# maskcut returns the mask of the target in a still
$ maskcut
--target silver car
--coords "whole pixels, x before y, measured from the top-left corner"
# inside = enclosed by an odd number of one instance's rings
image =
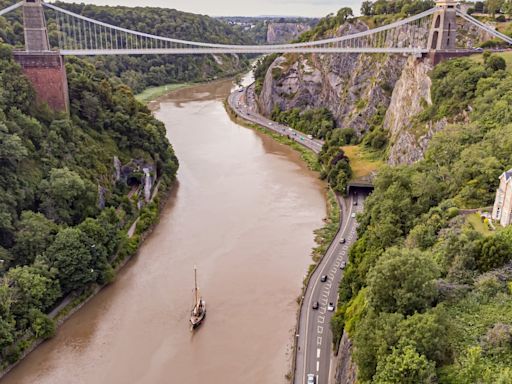
[[[316,380],[315,379],[315,375],[313,374],[308,374],[307,377],[307,384],[315,384]]]

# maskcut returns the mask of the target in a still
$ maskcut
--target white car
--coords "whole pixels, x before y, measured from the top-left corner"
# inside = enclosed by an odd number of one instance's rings
[[[356,218],[356,214],[354,211],[351,215],[352,218]]]
[[[315,375],[313,374],[308,374],[307,377],[307,384],[315,384]]]
[[[331,302],[329,302],[329,304],[327,308],[327,310],[333,312],[335,308],[333,303]]]

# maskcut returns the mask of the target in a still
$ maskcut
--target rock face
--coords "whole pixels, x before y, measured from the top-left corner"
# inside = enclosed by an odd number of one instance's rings
[[[301,34],[311,29],[309,25],[301,23],[269,23],[267,27],[267,43],[275,44],[284,43],[290,42]]]
[[[332,113],[338,126],[344,128],[353,128],[360,136],[368,130],[368,120],[380,109],[384,110],[388,107],[391,97],[391,91],[399,78],[407,59],[401,55],[327,54],[310,54],[308,55],[287,55],[277,58],[267,72],[259,101],[261,112],[269,117],[276,104],[282,111],[294,108],[328,108]],[[368,29],[364,23],[358,20],[343,25],[336,32],[336,36],[340,36],[360,32]]]
[[[352,349],[352,344],[346,332],[342,336],[338,353],[336,369],[335,374],[335,384],[355,384],[357,376],[357,368],[351,357]]]
[[[432,103],[430,94],[431,88],[431,80],[428,74],[433,67],[427,59],[417,59],[410,57],[404,67],[400,78],[395,85],[391,99],[384,121],[383,128],[389,132],[390,140],[389,163],[393,165],[413,163],[422,157],[430,139],[435,132],[444,127],[443,123],[434,125],[428,124],[423,124],[423,128],[413,121],[416,116]]]

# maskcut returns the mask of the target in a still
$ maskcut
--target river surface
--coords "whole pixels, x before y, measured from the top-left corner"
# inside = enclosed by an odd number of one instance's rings
[[[231,88],[229,80],[177,91],[161,102],[155,116],[163,121],[180,162],[178,181],[162,214],[160,223],[141,248],[139,253],[119,274],[115,282],[102,291],[64,324],[53,339],[43,344],[2,380],[2,384],[206,384],[242,384],[283,383],[290,366],[290,350],[298,306],[296,302],[314,243],[313,230],[320,227],[326,213],[323,186],[314,173],[308,170],[295,152],[265,136],[235,124],[228,118],[222,103]],[[208,310],[206,321],[194,334],[190,332],[188,322],[192,299],[194,263],[198,268],[198,279]]]

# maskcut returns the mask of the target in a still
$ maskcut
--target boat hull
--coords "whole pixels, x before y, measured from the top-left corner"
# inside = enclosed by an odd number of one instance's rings
[[[201,304],[197,310],[195,309],[192,310],[190,321],[191,325],[191,329],[195,329],[201,325],[206,316],[206,305],[204,299],[203,301],[202,299]]]

